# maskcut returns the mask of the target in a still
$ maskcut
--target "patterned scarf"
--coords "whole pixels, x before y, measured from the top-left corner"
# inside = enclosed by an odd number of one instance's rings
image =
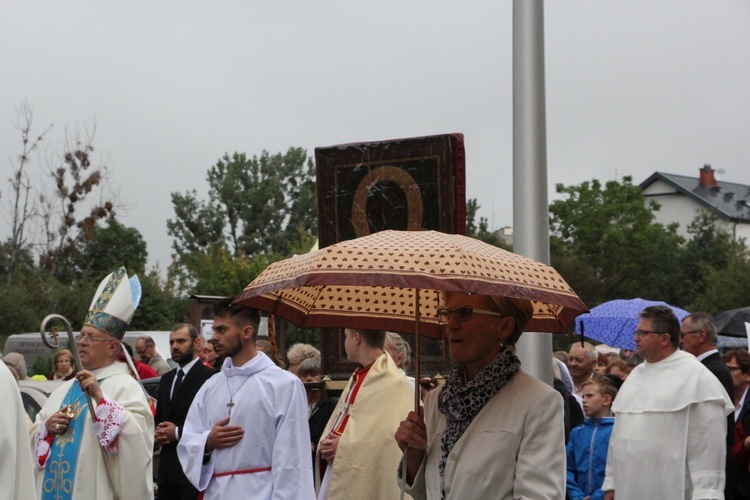
[[[465,382],[465,372],[463,366],[457,364],[438,396],[438,410],[446,416],[447,425],[442,434],[441,441],[443,453],[438,467],[441,479],[444,475],[446,460],[452,448],[468,427],[476,415],[494,395],[498,393],[502,388],[516,373],[520,368],[520,361],[516,355],[514,346],[506,346],[497,356],[494,360],[485,367],[469,382]]]

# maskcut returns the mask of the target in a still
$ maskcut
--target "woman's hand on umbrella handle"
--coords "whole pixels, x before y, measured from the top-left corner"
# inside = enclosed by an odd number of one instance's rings
[[[411,449],[418,449],[425,450],[427,446],[427,433],[423,415],[423,408],[419,407],[419,414],[413,411],[409,412],[405,420],[401,422],[395,434],[395,438],[402,452],[407,446]],[[425,454],[422,451],[422,456]]]

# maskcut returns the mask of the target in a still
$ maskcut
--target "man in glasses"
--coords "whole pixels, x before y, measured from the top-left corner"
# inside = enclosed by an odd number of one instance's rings
[[[36,467],[37,491],[41,498],[68,499],[144,499],[153,498],[152,458],[154,434],[154,421],[144,389],[130,374],[127,364],[116,361],[123,337],[140,299],[140,285],[136,276],[128,278],[125,268],[120,268],[106,277],[101,283],[76,341],[83,369],[74,378],[52,393],[37,417],[31,433]],[[88,407],[87,394],[92,399],[94,414]]]
[[[719,353],[717,346],[718,342],[718,335],[711,315],[706,312],[694,312],[683,319],[681,327],[681,338],[683,350],[695,356],[705,367],[709,369],[722,385],[731,399],[734,397],[734,386],[731,372]],[[726,477],[725,498],[734,499],[738,494],[735,469],[731,456],[731,451],[734,440],[734,414],[727,415],[727,434],[726,438],[727,446]]]
[[[695,357],[678,349],[680,338],[680,324],[669,306],[650,306],[643,310],[635,333],[636,353],[646,361],[635,368],[624,382],[612,407],[616,417],[608,454],[606,476],[602,489],[606,498],[628,499],[657,498],[664,500],[691,498],[712,499],[724,498],[727,423],[726,416],[734,411],[734,406],[721,384]]]
[[[718,335],[711,315],[706,312],[695,312],[685,317],[682,322],[681,329],[681,337],[683,350],[693,355],[716,376],[731,398],[734,393],[732,375],[718,351]]]

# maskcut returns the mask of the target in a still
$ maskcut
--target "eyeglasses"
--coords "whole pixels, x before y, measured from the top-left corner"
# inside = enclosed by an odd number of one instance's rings
[[[450,320],[451,316],[455,316],[455,320],[458,322],[468,322],[471,318],[473,314],[479,314],[492,316],[503,317],[504,315],[496,312],[468,307],[462,307],[455,309],[441,308],[437,310],[438,319],[440,323],[446,323]]]
[[[736,371],[741,370],[741,368],[737,366],[733,366],[727,365],[728,369],[733,372]]]
[[[690,334],[698,333],[704,330],[690,330],[692,331],[681,332],[681,334],[682,336]]]
[[[645,336],[649,334],[657,334],[661,335],[667,333],[667,332],[640,330],[640,329],[635,331],[635,336],[640,338]]]
[[[106,338],[95,337],[89,334],[87,335],[78,335],[74,337],[76,344],[80,344],[84,339],[88,343],[99,342],[109,341],[107,342],[114,342],[116,339]]]

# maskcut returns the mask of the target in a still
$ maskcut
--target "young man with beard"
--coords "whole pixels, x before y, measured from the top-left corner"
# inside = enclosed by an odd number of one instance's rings
[[[214,305],[213,342],[218,354],[227,356],[220,373],[206,382],[193,400],[178,447],[178,455],[188,480],[209,500],[236,498],[307,500],[313,500],[314,494],[306,397],[303,384],[298,377],[279,368],[267,355],[255,349],[260,316],[257,310],[223,301]]]
[[[198,391],[208,379],[218,372],[214,369],[207,367],[198,359],[197,351],[201,344],[201,340],[195,327],[190,324],[183,323],[173,326],[170,335],[170,344],[172,359],[180,366],[162,376],[159,391],[159,403],[157,407],[155,419],[156,423],[155,441],[161,446],[160,462],[157,482],[161,498],[192,500],[198,498],[198,491],[185,476],[177,455],[177,447],[188,411],[193,400]]]

